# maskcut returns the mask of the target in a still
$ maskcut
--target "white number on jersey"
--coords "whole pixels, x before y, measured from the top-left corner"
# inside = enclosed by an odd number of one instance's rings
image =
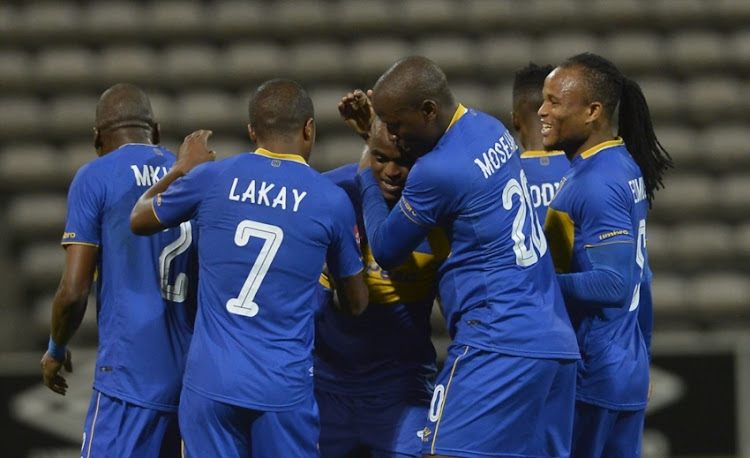
[[[440,417],[445,396],[445,388],[443,384],[439,384],[435,386],[433,395],[430,406],[429,415],[429,420],[432,422],[437,422]]]
[[[238,224],[234,239],[236,245],[240,247],[246,246],[251,237],[262,238],[264,242],[260,252],[254,263],[238,296],[229,300],[225,306],[230,313],[251,317],[256,316],[260,308],[254,301],[255,296],[263,281],[283,240],[283,231],[280,227],[249,220],[244,220]]]
[[[517,214],[514,218],[511,237],[515,241],[513,248],[516,255],[516,262],[518,266],[527,267],[537,263],[539,258],[547,252],[547,242],[535,211],[528,190],[527,180],[524,171],[520,171],[520,182],[515,179],[509,180],[502,193],[503,206],[507,211],[512,209],[514,196],[518,196],[520,203]],[[524,225],[528,217],[531,229],[531,241],[527,248],[526,241],[526,235],[523,231]]]
[[[168,300],[180,303],[184,302],[187,296],[188,280],[186,273],[182,272],[177,275],[174,286],[169,284],[169,272],[170,266],[175,257],[185,252],[190,246],[192,242],[191,222],[184,222],[179,225],[180,233],[178,238],[163,249],[159,257],[160,284],[162,297]]]
[[[629,311],[635,311],[639,305],[641,282],[643,278],[645,260],[644,253],[646,249],[646,223],[645,219],[641,219],[639,223],[638,235],[636,241],[637,250],[636,253],[636,262],[640,269],[640,274],[637,279],[637,283],[634,289],[633,295],[630,306]]]

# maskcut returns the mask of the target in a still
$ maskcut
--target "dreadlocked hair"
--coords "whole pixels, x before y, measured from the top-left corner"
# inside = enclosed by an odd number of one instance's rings
[[[560,67],[582,67],[589,96],[594,100],[600,101],[610,120],[619,104],[617,133],[624,141],[628,150],[640,169],[643,176],[650,209],[652,207],[655,191],[664,188],[663,177],[667,169],[674,167],[672,158],[658,140],[654,131],[647,102],[639,85],[622,74],[611,61],[591,53],[582,53],[566,60]]]

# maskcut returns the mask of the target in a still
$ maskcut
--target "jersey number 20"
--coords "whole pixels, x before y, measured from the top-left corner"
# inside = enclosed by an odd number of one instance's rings
[[[231,313],[250,317],[254,317],[259,312],[259,305],[253,301],[283,240],[283,231],[280,227],[249,220],[243,220],[238,225],[234,239],[236,245],[241,247],[246,246],[251,237],[261,238],[265,241],[248,275],[238,296],[227,301],[226,308]]]
[[[188,279],[186,273],[182,272],[176,275],[175,284],[169,284],[169,268],[174,258],[183,253],[189,248],[192,242],[191,222],[184,222],[179,226],[180,234],[176,240],[165,247],[159,255],[160,283],[162,297],[168,300],[180,303],[185,301],[187,296],[188,284]]]
[[[528,191],[527,179],[523,170],[520,170],[520,182],[514,178],[509,180],[502,192],[503,207],[507,210],[512,210],[514,196],[518,196],[520,204],[513,222],[512,232],[511,236],[514,242],[513,248],[518,266],[527,267],[537,263],[539,258],[547,252],[547,242],[541,227]],[[531,242],[527,248],[526,244],[526,235],[523,230],[528,217],[531,230]]]

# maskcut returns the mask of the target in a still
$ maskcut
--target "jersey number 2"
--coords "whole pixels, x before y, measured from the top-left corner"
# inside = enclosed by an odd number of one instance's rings
[[[254,317],[259,312],[259,305],[253,301],[283,240],[283,231],[280,227],[249,220],[243,220],[239,224],[235,233],[234,240],[237,246],[243,247],[247,245],[251,237],[261,238],[265,241],[248,275],[238,296],[227,301],[226,308],[231,313],[250,317]]]
[[[179,226],[180,234],[178,238],[163,249],[159,257],[160,283],[162,297],[168,300],[180,303],[184,302],[187,296],[188,280],[186,273],[182,272],[178,274],[174,284],[169,284],[169,273],[170,265],[175,257],[185,252],[190,246],[192,242],[191,222],[184,222]]]
[[[518,195],[520,203],[517,213],[513,221],[512,236],[514,243],[513,249],[516,255],[516,262],[518,266],[527,267],[537,263],[539,258],[547,252],[547,242],[541,227],[528,191],[527,179],[523,170],[520,170],[520,182],[514,178],[509,180],[502,193],[503,207],[507,210],[511,210],[513,206],[513,197]],[[526,235],[523,231],[527,216],[530,223],[531,233],[531,242],[527,248],[526,244]]]

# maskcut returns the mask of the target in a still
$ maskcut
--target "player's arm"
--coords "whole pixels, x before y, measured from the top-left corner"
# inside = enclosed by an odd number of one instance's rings
[[[358,316],[362,314],[368,305],[369,297],[368,290],[365,281],[363,271],[361,271],[356,274],[348,277],[335,279],[336,288],[336,292],[341,309],[348,311],[352,316]]]
[[[85,314],[89,294],[93,281],[99,248],[93,245],[83,244],[71,244],[66,246],[65,265],[61,281],[54,298],[52,310],[49,346],[41,361],[42,372],[45,385],[53,391],[64,395],[68,387],[66,380],[59,372],[63,365],[68,372],[72,371],[71,355],[67,345],[79,327]]]
[[[365,227],[369,244],[375,260],[382,269],[389,270],[403,263],[425,238],[429,232],[430,227],[418,223],[405,213],[403,198],[391,211],[389,209],[371,169],[367,167],[358,174],[357,179],[360,188]]]
[[[154,198],[165,192],[174,181],[184,176],[196,166],[204,162],[215,160],[215,152],[208,149],[207,140],[212,132],[207,130],[198,130],[187,136],[178,150],[177,160],[168,173],[153,185],[141,196],[131,212],[130,221],[131,230],[138,235],[151,235],[169,227],[157,217],[153,205]]]
[[[651,289],[650,272],[645,277],[641,283],[639,295],[640,294],[638,309],[638,323],[645,342],[650,362],[651,358],[651,344],[653,328],[653,302]]]
[[[619,242],[590,247],[585,250],[592,266],[591,270],[568,274],[558,274],[557,277],[564,297],[572,299],[579,303],[588,304],[594,307],[621,307],[626,303],[632,278],[632,266],[635,261],[633,243],[625,242]]]

